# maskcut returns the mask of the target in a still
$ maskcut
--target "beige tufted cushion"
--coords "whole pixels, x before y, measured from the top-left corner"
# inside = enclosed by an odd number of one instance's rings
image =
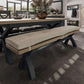
[[[39,43],[53,38],[59,36],[63,35],[76,30],[79,30],[79,27],[73,26],[64,26],[62,27],[55,28],[51,29],[48,29],[40,31],[33,32],[19,35],[7,38],[6,40],[6,44],[8,44],[17,49],[18,50],[24,49],[28,47],[32,47],[31,46]]]

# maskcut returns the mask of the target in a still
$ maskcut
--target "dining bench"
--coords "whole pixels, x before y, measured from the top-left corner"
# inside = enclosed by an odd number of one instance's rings
[[[61,26],[63,27],[58,27],[50,29],[46,29],[44,30],[32,32],[23,34],[10,37],[6,38],[6,51],[8,52],[5,52],[9,54],[7,54],[10,58],[10,56],[12,52],[16,54],[17,55],[22,55],[22,57],[19,64],[19,68],[21,69],[25,68],[23,67],[26,66],[28,73],[30,77],[30,79],[34,79],[35,77],[35,73],[34,68],[31,62],[30,57],[31,55],[43,49],[51,46],[61,41],[65,42],[63,43],[67,45],[69,40],[72,42],[73,47],[76,47],[76,45],[75,41],[72,36],[79,31],[79,27],[75,26]]]

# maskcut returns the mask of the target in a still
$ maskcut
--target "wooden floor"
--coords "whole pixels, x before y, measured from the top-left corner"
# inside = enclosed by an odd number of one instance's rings
[[[18,64],[21,57],[22,56],[14,56],[14,64],[12,65],[8,65],[5,61],[4,56],[4,52],[0,53],[0,84],[84,84],[84,33],[80,33],[82,32],[78,33],[74,36],[74,37],[77,43],[78,47],[79,48],[74,48],[70,46],[65,46],[61,43],[60,43],[42,51],[31,56],[31,59],[34,65],[36,73],[36,77],[37,76],[35,80],[29,80],[26,69],[21,71],[21,70],[18,69]]]

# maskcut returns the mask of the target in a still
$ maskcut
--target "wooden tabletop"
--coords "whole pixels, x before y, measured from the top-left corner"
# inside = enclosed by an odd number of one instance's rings
[[[39,19],[35,18],[37,19],[25,18],[27,19],[0,19],[0,25],[11,24],[26,23],[31,23],[36,22],[40,22],[53,21],[66,20],[68,20],[68,18],[49,18],[43,19]]]

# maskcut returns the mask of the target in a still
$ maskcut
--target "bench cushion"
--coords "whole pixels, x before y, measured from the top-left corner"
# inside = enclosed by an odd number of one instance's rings
[[[23,34],[10,37],[6,38],[6,44],[7,44],[13,47],[18,50],[21,50],[32,46],[41,42],[54,38],[60,36],[62,36],[70,32],[77,30],[79,30],[79,27],[73,26],[63,26],[61,27],[50,29],[43,30],[34,32],[28,33]]]

